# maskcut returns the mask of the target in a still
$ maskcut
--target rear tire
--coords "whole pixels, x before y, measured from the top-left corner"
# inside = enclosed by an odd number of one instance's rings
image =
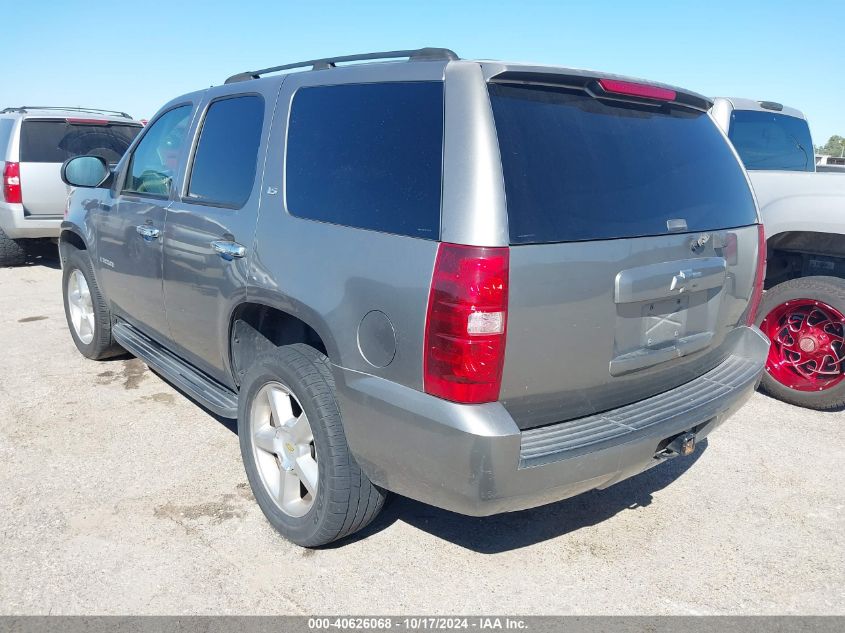
[[[22,240],[17,240],[10,238],[0,227],[0,267],[15,266],[22,265],[26,259],[26,250],[22,244]]]
[[[348,447],[335,394],[335,386],[328,359],[312,347],[302,344],[293,344],[274,349],[259,356],[246,375],[239,397],[238,433],[245,470],[255,498],[270,524],[288,540],[305,547],[314,547],[326,544],[361,530],[375,518],[384,504],[386,493],[372,484],[357,464]],[[308,486],[306,465],[315,472]],[[275,406],[266,403],[269,394],[270,399],[279,398]],[[290,495],[291,483],[295,484],[295,492]]]
[[[111,316],[108,304],[99,289],[87,251],[74,249],[69,249],[63,267],[62,283],[64,307],[68,326],[73,340],[78,350],[88,359],[102,360],[125,352],[114,340],[111,334]],[[80,314],[80,307],[84,303],[84,309]]]
[[[774,397],[790,404],[818,410],[836,409],[845,406],[845,342],[840,342],[845,335],[845,280],[833,277],[816,276],[795,279],[782,283],[765,292],[757,318],[757,324],[772,341],[761,385],[762,390]],[[819,355],[818,349],[826,351],[826,357],[815,364],[805,361],[813,354]],[[799,363],[800,371],[791,367],[790,361]],[[824,373],[813,371],[821,362]],[[802,341],[809,351],[801,347]]]

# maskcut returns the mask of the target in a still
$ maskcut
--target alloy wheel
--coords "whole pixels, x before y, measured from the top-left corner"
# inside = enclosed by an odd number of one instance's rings
[[[74,269],[68,277],[67,288],[68,305],[70,314],[70,319],[76,334],[80,341],[86,345],[90,344],[94,337],[95,327],[95,315],[90,290],[84,275],[79,269]]]
[[[822,391],[833,387],[845,379],[845,315],[823,302],[810,299],[798,299],[785,302],[774,308],[763,320],[760,327],[772,342],[768,356],[766,369],[773,378],[786,387],[800,391]]]
[[[312,429],[300,402],[289,388],[278,382],[271,382],[261,388],[252,404],[250,416],[250,434],[255,462],[264,488],[282,512],[292,517],[302,517],[312,508],[317,492],[319,471]]]

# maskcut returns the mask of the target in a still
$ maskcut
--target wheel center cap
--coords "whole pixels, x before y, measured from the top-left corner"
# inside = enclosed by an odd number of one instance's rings
[[[799,346],[802,351],[807,352],[814,352],[817,348],[817,343],[813,338],[804,336],[799,341]]]
[[[290,442],[284,442],[284,447],[287,452],[292,454],[295,450],[295,446]]]

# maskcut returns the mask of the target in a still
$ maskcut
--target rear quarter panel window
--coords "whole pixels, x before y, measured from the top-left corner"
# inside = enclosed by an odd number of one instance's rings
[[[248,200],[254,185],[257,160],[264,119],[264,99],[257,95],[245,95],[221,99],[211,103],[203,122],[191,172],[187,198],[198,201],[232,207],[241,207]]]
[[[286,161],[286,205],[291,214],[299,217],[372,230],[431,239],[439,239],[440,221],[443,121],[443,82],[397,82],[374,84],[353,84],[301,88],[294,94],[289,120]]]
[[[141,125],[128,125],[116,123],[110,123],[106,125],[77,124],[62,120],[25,120],[22,125],[20,145],[21,162],[48,163],[61,163],[74,156],[91,154],[100,156],[113,165],[118,162],[141,129]]]
[[[14,128],[15,120],[8,118],[0,118],[0,161],[5,160],[8,155],[12,132]]]
[[[489,87],[504,171],[511,244],[522,244],[608,239],[667,234],[669,220],[684,219],[689,232],[741,226],[756,223],[756,210],[747,180],[727,142],[706,113],[667,104],[641,105],[595,99],[582,91],[544,86],[518,86],[493,84]]]

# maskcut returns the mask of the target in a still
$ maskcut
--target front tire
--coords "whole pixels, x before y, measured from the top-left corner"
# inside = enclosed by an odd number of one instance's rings
[[[773,397],[795,405],[818,410],[836,409],[845,406],[845,280],[832,277],[817,276],[794,279],[780,284],[766,291],[757,318],[757,325],[772,341],[761,385],[762,389]]]
[[[372,484],[354,460],[346,441],[328,359],[312,347],[302,344],[281,346],[259,356],[246,375],[239,398],[238,433],[242,456],[248,480],[258,504],[273,527],[290,541],[305,547],[314,547],[326,544],[354,533],[366,526],[376,517],[384,503],[386,493]]]
[[[26,251],[20,240],[11,239],[0,227],[0,267],[17,266],[25,263],[26,257]]]
[[[116,344],[111,335],[111,315],[106,301],[99,289],[87,251],[70,249],[64,263],[62,280],[64,305],[67,322],[73,340],[78,350],[87,358],[97,360],[104,359],[122,353],[122,348]]]

